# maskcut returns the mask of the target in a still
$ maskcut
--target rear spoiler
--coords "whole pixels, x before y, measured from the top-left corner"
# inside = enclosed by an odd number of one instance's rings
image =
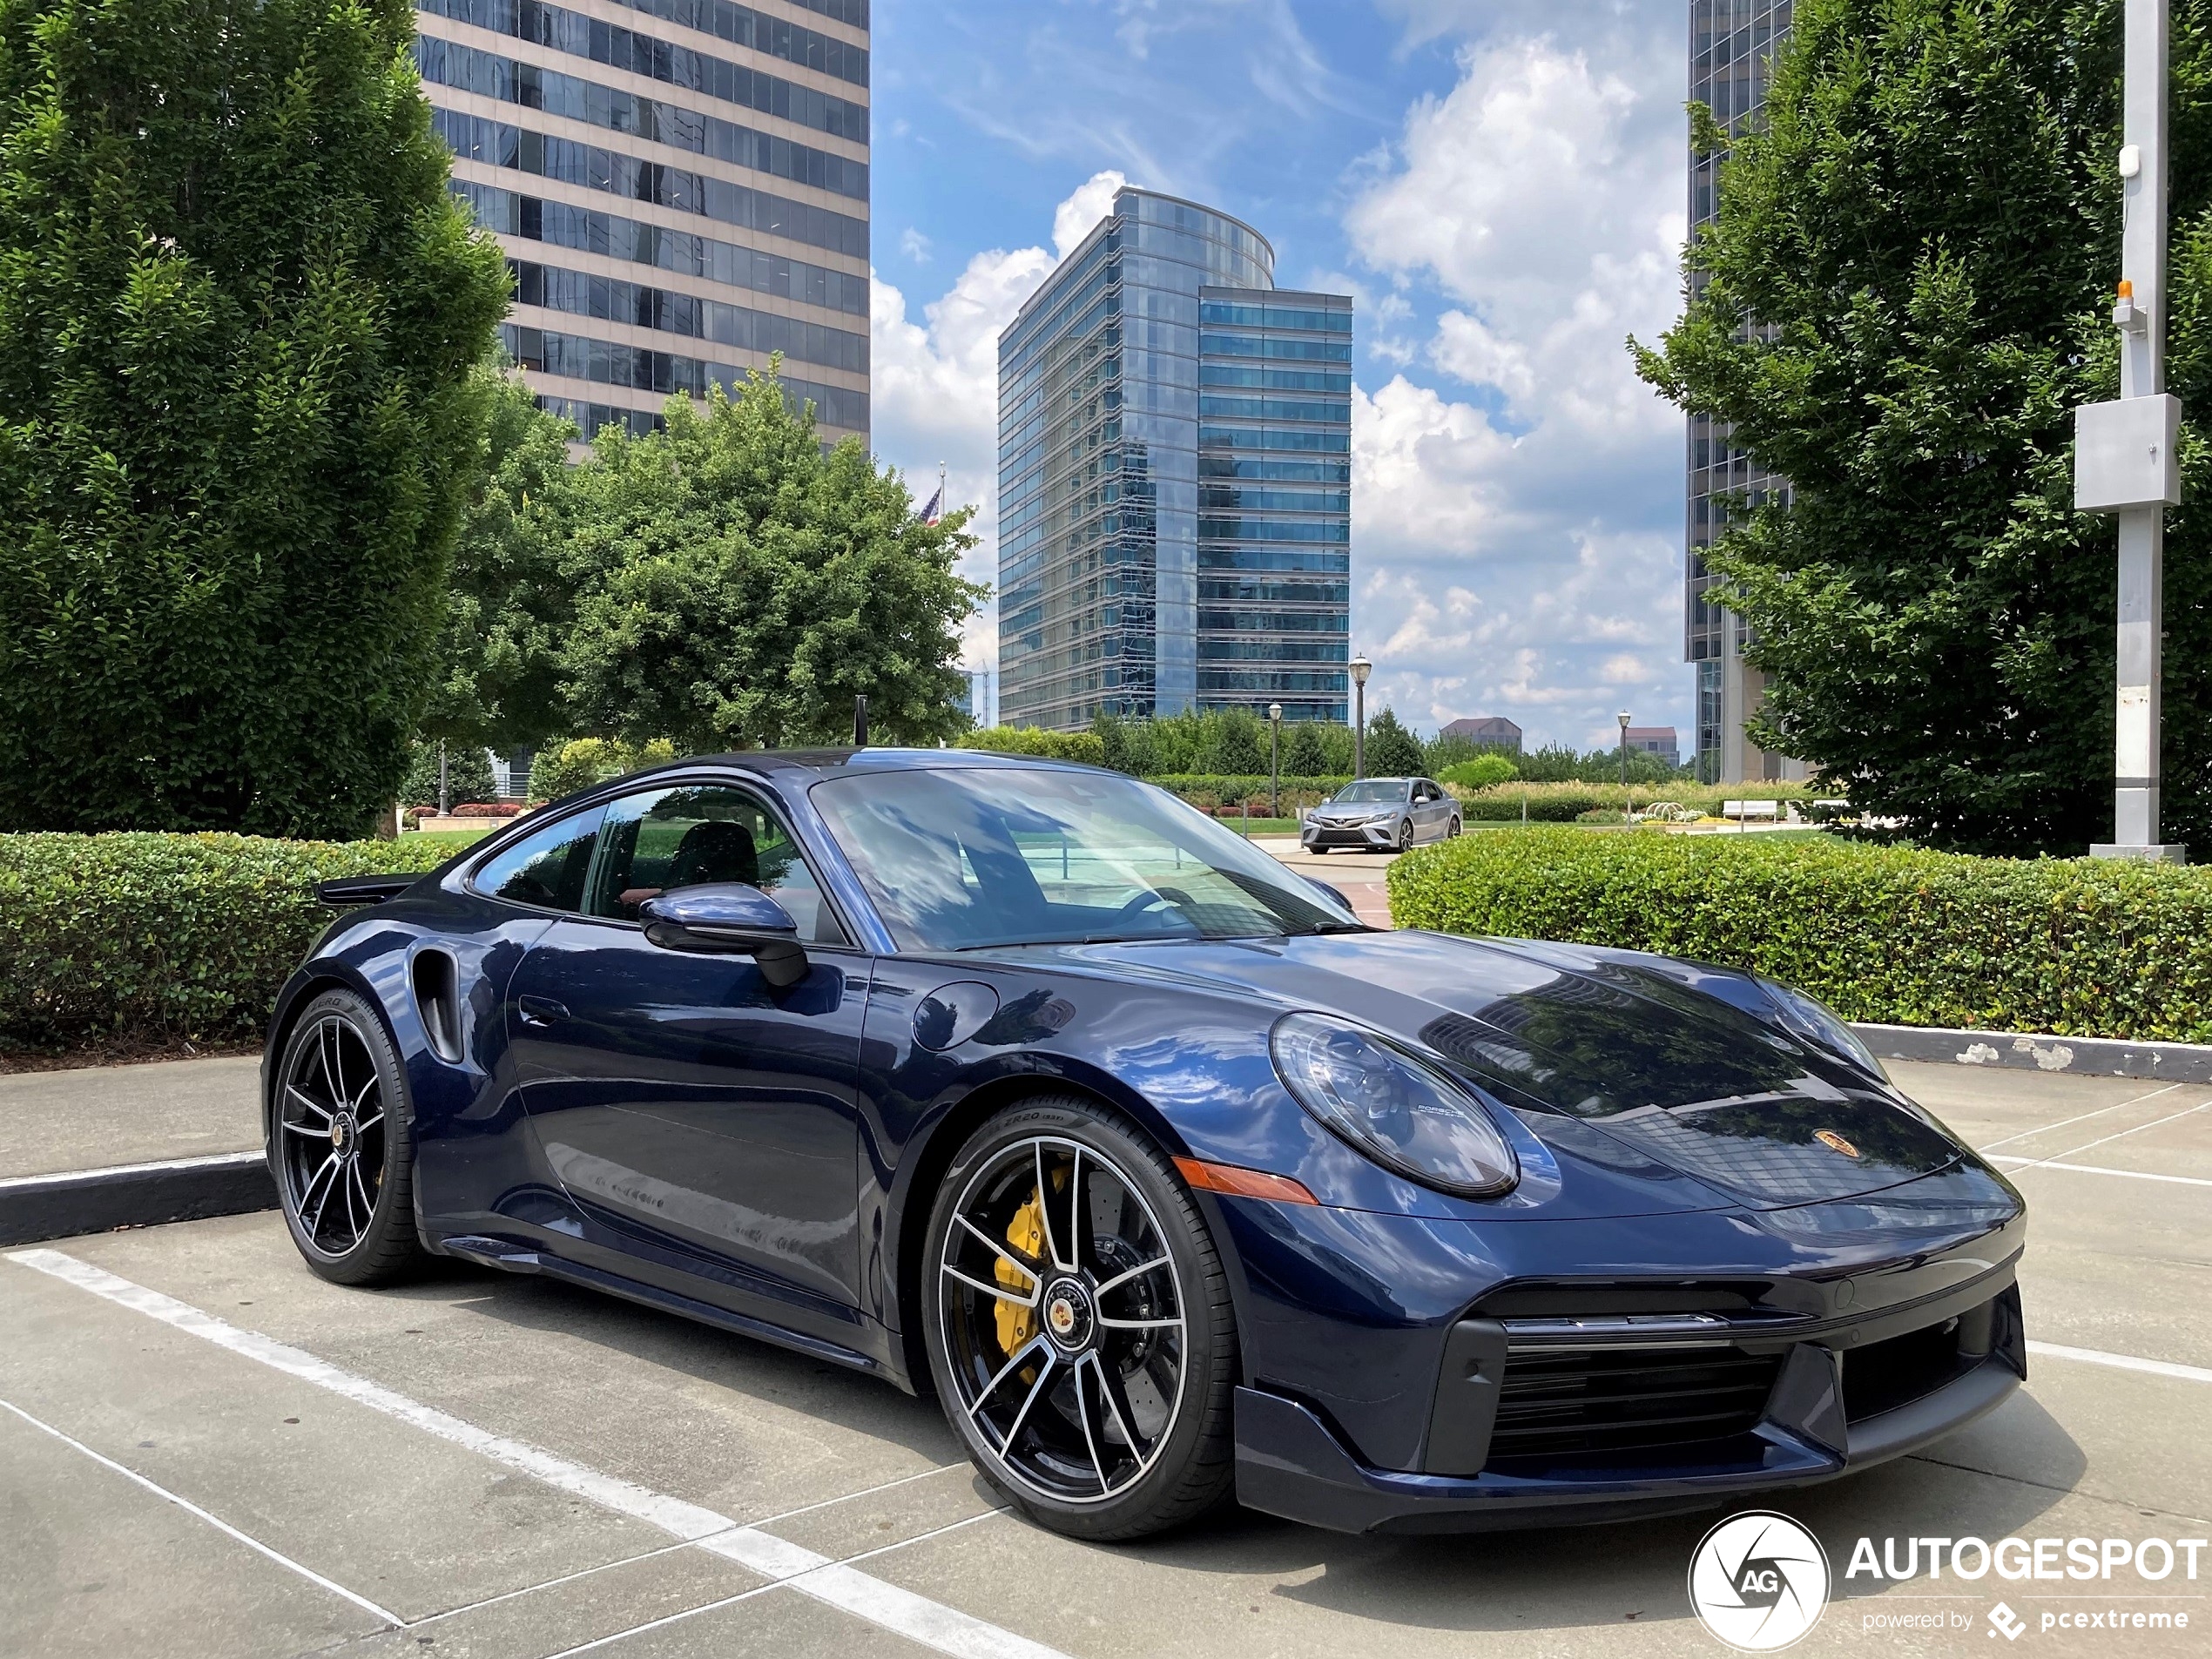
[[[322,903],[339,907],[356,907],[379,904],[397,898],[424,878],[421,872],[410,873],[369,874],[322,880],[316,884],[316,894]]]

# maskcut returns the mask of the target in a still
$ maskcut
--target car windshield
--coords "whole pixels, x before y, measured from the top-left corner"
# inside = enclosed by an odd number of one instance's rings
[[[1409,786],[1405,779],[1369,779],[1349,784],[1332,799],[1338,802],[1363,803],[1392,803],[1406,799]]]
[[[1160,789],[1113,774],[990,767],[862,773],[819,783],[811,795],[902,950],[961,950],[1005,945],[1275,936],[1358,929],[1362,924],[1345,907],[1247,841]]]

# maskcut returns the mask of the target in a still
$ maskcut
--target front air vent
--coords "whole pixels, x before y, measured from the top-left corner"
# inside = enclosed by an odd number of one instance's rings
[[[1507,1362],[1487,1467],[1509,1471],[1529,1461],[1686,1450],[1745,1433],[1759,1421],[1782,1362],[1780,1354],[1750,1354],[1727,1345],[1613,1349],[1601,1347],[1515,1350]]]
[[[452,956],[440,949],[422,949],[415,955],[411,966],[411,983],[418,1014],[433,1052],[449,1063],[459,1063],[462,1055],[456,966]]]

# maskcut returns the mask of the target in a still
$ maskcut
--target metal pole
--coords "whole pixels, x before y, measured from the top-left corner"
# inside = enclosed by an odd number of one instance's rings
[[[864,694],[856,694],[854,698],[853,745],[854,748],[863,748],[868,745],[868,727],[867,697]]]
[[[2167,233],[2168,0],[2126,0],[2122,148],[2120,166],[2123,179],[2122,304],[2141,314],[2142,325],[2121,331],[2120,395],[2122,401],[2163,395]],[[2114,842],[2092,850],[2105,856],[2179,859],[2182,849],[2161,845],[2161,751],[2162,685],[2162,570],[2164,507],[2155,503],[2125,507],[2118,511]]]
[[[1354,776],[1356,780],[1364,777],[1364,680],[1355,684]]]
[[[1271,749],[1271,819],[1279,818],[1279,738],[1282,713],[1280,703],[1270,705]]]
[[[438,806],[440,817],[449,815],[449,798],[447,743],[441,738],[439,748],[439,793]]]

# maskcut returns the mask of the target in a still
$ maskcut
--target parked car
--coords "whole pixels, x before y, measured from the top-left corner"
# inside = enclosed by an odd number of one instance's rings
[[[324,883],[342,914],[280,993],[263,1062],[266,1141],[291,1238],[313,1271],[345,1285],[388,1283],[434,1254],[599,1288],[935,1397],[982,1474],[1028,1516],[1079,1537],[1129,1538],[1190,1520],[1225,1501],[1342,1530],[1547,1524],[1676,1511],[1821,1480],[1915,1449],[1997,1406],[2024,1375],[2019,1195],[1896,1087],[1844,1024],[1803,995],[1750,974],[1616,950],[1375,930],[1338,895],[1164,792],[1114,772],[997,754],[866,750],[698,759],[604,784],[502,828],[435,873]]]
[[[1300,842],[1306,851],[1323,854],[1338,846],[1374,852],[1403,852],[1420,841],[1457,837],[1464,828],[1460,805],[1436,780],[1425,778],[1372,778],[1356,780],[1305,814],[1301,824]]]

